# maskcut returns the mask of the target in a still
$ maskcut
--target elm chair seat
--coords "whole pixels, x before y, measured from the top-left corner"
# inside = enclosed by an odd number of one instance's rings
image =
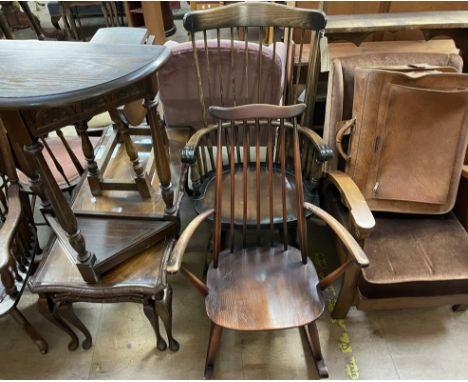
[[[362,270],[363,274],[359,287],[362,294],[370,298],[380,298],[426,296],[431,296],[468,293],[468,234],[453,213],[441,216],[426,216],[390,215],[376,216],[376,226],[371,236],[366,240],[365,249],[370,261],[369,267]]]
[[[320,317],[325,307],[321,292],[318,288],[319,280],[315,269],[310,260],[304,266],[300,250],[290,246],[285,252],[282,243],[272,247],[244,249],[232,253],[228,250],[222,251],[219,255],[219,263],[217,268],[210,266],[207,276],[207,286],[210,292],[205,301],[208,318],[216,324],[229,329],[249,331],[284,329],[307,325]]]

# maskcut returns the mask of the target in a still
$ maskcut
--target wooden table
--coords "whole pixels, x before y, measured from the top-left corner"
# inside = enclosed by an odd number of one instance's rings
[[[96,256],[87,250],[75,216],[54,180],[42,154],[43,147],[38,138],[66,125],[75,124],[82,141],[83,150],[88,164],[88,181],[92,194],[96,197],[110,190],[133,192],[139,191],[141,196],[151,198],[152,188],[148,173],[141,164],[130,136],[150,134],[153,154],[150,158],[155,161],[146,165],[146,169],[155,168],[164,207],[161,220],[175,215],[174,192],[171,182],[168,140],[164,127],[160,125],[155,98],[157,89],[155,73],[168,58],[170,53],[166,47],[143,45],[110,45],[73,42],[49,42],[0,40],[0,50],[2,54],[2,64],[0,68],[0,115],[13,142],[24,146],[25,152],[31,155],[40,176],[35,179],[49,200],[66,239],[74,250],[76,263],[85,281],[96,282],[99,273],[107,270],[99,268],[100,260],[114,266],[123,260],[116,258],[109,262],[109,258],[96,260]],[[95,115],[110,110],[116,123],[115,138],[109,140],[110,144],[104,151],[99,169],[87,132],[86,121]],[[118,141],[122,142],[131,161],[135,176],[134,181],[106,180],[102,176]],[[129,129],[116,108],[139,99],[144,99],[148,112],[149,128]]]

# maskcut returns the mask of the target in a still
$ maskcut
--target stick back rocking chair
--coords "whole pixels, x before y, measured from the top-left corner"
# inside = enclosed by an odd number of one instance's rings
[[[324,302],[321,291],[342,274],[348,265],[356,263],[363,267],[368,265],[367,257],[354,239],[338,222],[322,209],[304,201],[302,173],[299,150],[300,144],[298,129],[295,119],[306,109],[304,104],[283,107],[263,104],[254,104],[230,108],[210,107],[211,115],[220,120],[217,128],[215,192],[214,206],[195,218],[181,235],[170,256],[167,271],[173,273],[180,270],[205,297],[206,310],[211,322],[210,337],[205,367],[205,377],[211,377],[215,357],[223,328],[245,331],[271,330],[298,327],[304,327],[320,377],[326,377],[328,373],[320,349],[319,338],[315,321],[324,312]],[[313,265],[307,255],[307,235],[305,211],[319,217],[327,223],[350,253],[347,262],[320,281]],[[208,270],[206,285],[181,264],[188,243],[195,231],[208,217],[214,215],[214,233],[213,260]],[[286,196],[290,182],[286,170],[287,143],[291,145],[293,153],[294,175],[293,208],[297,217],[299,247],[293,247],[288,239],[288,202]],[[255,161],[248,154],[241,157],[241,183],[233,182],[236,174],[234,135],[246,136],[250,130],[255,138]],[[267,161],[266,178],[260,179],[260,126],[263,122],[266,128]],[[223,170],[222,156],[225,134],[230,136],[228,172]],[[275,150],[279,152],[280,174],[278,184],[274,183],[275,164],[273,160]],[[256,201],[253,227],[249,227],[249,210],[252,199]],[[223,245],[221,238],[222,224],[228,225],[229,240]],[[292,131],[290,143],[286,137],[286,130]],[[261,226],[262,213],[266,216],[267,223]],[[229,182],[229,188],[223,187],[226,178]],[[277,130],[280,140],[273,141]],[[280,221],[275,221],[275,213],[281,216]],[[244,153],[249,152],[245,149],[248,140],[244,139]],[[252,241],[252,230],[257,238]],[[278,196],[273,203],[273,194]],[[260,208],[260,200],[265,201]],[[250,179],[254,180],[251,186]]]

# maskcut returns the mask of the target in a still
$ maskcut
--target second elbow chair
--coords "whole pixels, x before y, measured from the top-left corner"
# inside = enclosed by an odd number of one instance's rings
[[[359,245],[347,230],[335,219],[322,209],[305,201],[302,183],[298,127],[295,120],[306,109],[304,104],[284,107],[270,105],[255,104],[229,108],[209,107],[210,115],[220,120],[217,129],[215,190],[214,205],[194,219],[181,235],[170,256],[167,269],[169,273],[183,272],[205,298],[206,311],[211,323],[210,336],[205,366],[204,377],[208,378],[212,375],[215,358],[223,328],[245,331],[278,330],[297,327],[304,328],[320,377],[328,377],[328,372],[321,351],[318,332],[315,322],[324,311],[325,303],[321,291],[336,279],[353,263],[365,268],[368,264],[368,259]],[[306,213],[314,215],[326,222],[350,253],[346,263],[319,281],[314,265],[307,255],[307,236]],[[182,260],[188,244],[196,229],[210,216],[214,216],[213,260],[208,269],[206,284],[183,266]],[[244,139],[241,163],[241,182],[235,182],[236,173],[234,136],[250,133],[258,138],[260,134],[260,125],[263,125],[266,142],[266,179],[260,179],[260,139],[251,140],[255,155],[249,155],[250,149]],[[293,206],[287,206],[287,189],[289,181],[286,171],[286,130],[290,130],[294,177]],[[288,220],[289,208],[293,209],[297,219],[297,245],[288,238]],[[222,166],[222,151],[225,133],[231,137],[228,147],[229,165]],[[276,163],[272,160],[276,151],[279,156],[279,184],[273,184]],[[221,240],[223,227],[227,232],[226,240]],[[229,183],[229,187],[222,187],[224,182]],[[277,133],[279,137],[277,142],[273,138]],[[254,201],[254,209],[249,205]],[[250,187],[251,181],[256,186]]]

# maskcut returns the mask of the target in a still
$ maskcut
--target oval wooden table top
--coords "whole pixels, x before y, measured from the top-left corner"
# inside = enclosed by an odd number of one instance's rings
[[[93,44],[82,42],[45,41],[27,40],[0,40],[0,109],[17,109],[46,106],[53,106],[62,105],[101,95],[113,90],[129,85],[150,75],[158,70],[170,56],[170,50],[164,46],[148,45],[121,45]]]

